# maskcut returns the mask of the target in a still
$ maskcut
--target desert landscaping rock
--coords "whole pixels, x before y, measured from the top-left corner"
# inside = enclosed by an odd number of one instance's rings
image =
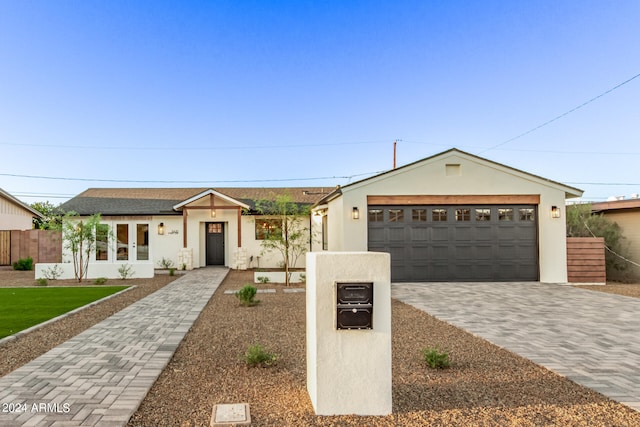
[[[640,426],[640,414],[589,389],[578,385],[537,365],[396,300],[392,302],[393,349],[393,414],[386,417],[361,417],[353,416],[315,417],[306,389],[304,293],[284,293],[285,286],[270,283],[267,287],[277,289],[276,293],[262,295],[260,305],[242,308],[235,297],[224,296],[224,290],[237,289],[252,281],[252,272],[231,271],[209,302],[129,422],[128,426],[207,426],[211,422],[212,408],[217,404],[244,402],[251,404],[252,426],[467,426],[471,425],[564,426]],[[0,374],[4,375],[99,321],[99,317],[113,314],[132,302],[114,298],[78,314],[63,326],[50,325],[0,347]],[[257,342],[279,356],[276,365],[268,368],[248,368],[241,357],[248,347]],[[430,370],[420,358],[420,349],[426,346],[438,346],[449,351],[453,366],[445,370]],[[158,289],[175,277],[159,275],[154,279],[119,297],[124,299],[146,290]],[[640,286],[627,285],[626,295],[640,297]],[[10,284],[4,271],[0,271],[0,287]],[[600,286],[595,289],[600,292],[609,287]]]

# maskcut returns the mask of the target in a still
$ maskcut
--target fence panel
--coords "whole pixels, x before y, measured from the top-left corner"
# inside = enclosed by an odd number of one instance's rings
[[[7,230],[0,230],[0,266],[11,265],[11,231]]]
[[[606,283],[606,272],[605,259],[604,238],[595,238],[567,237],[567,264],[568,282],[573,283]]]

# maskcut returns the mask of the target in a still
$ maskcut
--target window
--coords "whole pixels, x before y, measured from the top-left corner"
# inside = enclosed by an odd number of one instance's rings
[[[402,209],[389,209],[389,222],[403,222],[404,220],[404,210]]]
[[[208,233],[211,234],[219,234],[223,232],[222,225],[222,223],[209,223],[207,224],[208,228]]]
[[[322,219],[322,249],[324,250],[328,250],[328,216],[323,214]]]
[[[117,249],[117,260],[129,260],[129,229],[128,224],[116,224]]]
[[[257,218],[255,221],[255,240],[264,240],[270,238],[276,238],[281,236],[282,231],[281,229],[282,221],[279,219]]]
[[[498,211],[498,220],[501,221],[513,221],[513,208],[499,208]]]
[[[432,221],[438,222],[441,221],[447,221],[447,209],[443,208],[434,208],[432,211]]]
[[[140,261],[145,260],[149,260],[149,224],[136,224],[136,239],[137,243],[136,248],[136,260]]]
[[[455,217],[456,221],[470,221],[470,209],[468,208],[461,208],[455,210]]]
[[[532,208],[519,208],[519,217],[520,221],[534,221],[535,219],[534,209]]]
[[[426,222],[427,220],[427,210],[425,209],[412,209],[412,221],[415,222]]]
[[[490,221],[491,217],[491,212],[490,208],[476,208],[475,211],[475,215],[476,221]]]
[[[106,224],[96,224],[96,240],[95,261],[108,261],[108,234],[109,226]]]
[[[383,210],[381,209],[369,209],[368,214],[368,221],[371,222],[382,222],[383,220]]]

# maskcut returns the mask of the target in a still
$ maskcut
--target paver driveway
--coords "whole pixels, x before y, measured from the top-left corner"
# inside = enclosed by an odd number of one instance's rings
[[[575,288],[568,286],[533,283],[393,283],[392,296],[440,319],[470,332],[619,402],[640,411],[640,299]]]

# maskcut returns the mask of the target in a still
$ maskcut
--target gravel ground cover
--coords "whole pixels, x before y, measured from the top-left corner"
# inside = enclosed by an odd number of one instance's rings
[[[577,285],[576,287],[590,290],[621,295],[632,297],[640,298],[640,284],[628,284],[610,283],[605,286],[599,285]]]
[[[176,279],[168,275],[156,275],[153,279],[146,279],[108,280],[105,285],[131,285],[136,287],[101,303],[85,309],[0,345],[0,376],[3,376],[43,354],[104,319],[123,309],[132,303],[157,290]],[[34,271],[15,271],[8,269],[0,269],[0,287],[14,287],[35,286]],[[74,280],[58,280],[49,282],[49,286],[83,286],[92,285],[91,281],[84,281],[80,284]]]
[[[306,389],[304,293],[284,294],[282,285],[268,284],[256,287],[276,289],[274,294],[257,294],[262,303],[253,307],[241,307],[234,295],[224,294],[225,290],[236,290],[252,280],[252,272],[231,271],[200,316],[139,408],[129,422],[129,426],[205,426],[209,423],[213,404],[249,402],[253,426],[549,426],[640,426],[640,414],[597,393],[578,385],[526,360],[398,301],[392,302],[393,352],[393,414],[385,417],[315,416]],[[248,368],[241,357],[249,346],[258,343],[278,355],[277,365],[266,368]],[[427,345],[440,347],[449,351],[452,363],[451,369],[431,371],[420,358],[420,349]]]
[[[250,272],[231,271],[205,309],[148,395],[130,421],[129,426],[208,426],[213,404],[249,402],[254,426],[427,426],[493,426],[497,425],[538,426],[640,426],[640,414],[601,395],[558,376],[526,360],[475,337],[400,302],[393,301],[393,389],[394,407],[392,415],[385,417],[315,417],[306,389],[304,294],[284,294],[282,285],[266,284],[257,287],[277,289],[276,294],[258,294],[263,303],[255,307],[240,307],[235,296],[223,294],[226,289],[238,289],[252,279]],[[175,279],[167,275],[157,275],[152,279],[130,279],[124,283],[137,285],[136,289],[0,346],[0,377]],[[247,368],[241,358],[249,344],[260,343],[280,356],[277,365],[269,368]],[[453,366],[447,370],[429,370],[419,358],[419,349],[427,345],[438,345],[450,351]],[[33,273],[0,269],[0,286],[34,286]],[[594,290],[640,297],[640,285],[609,285],[587,287]],[[49,286],[78,286],[75,281],[51,281]],[[107,284],[120,284],[118,279]]]

